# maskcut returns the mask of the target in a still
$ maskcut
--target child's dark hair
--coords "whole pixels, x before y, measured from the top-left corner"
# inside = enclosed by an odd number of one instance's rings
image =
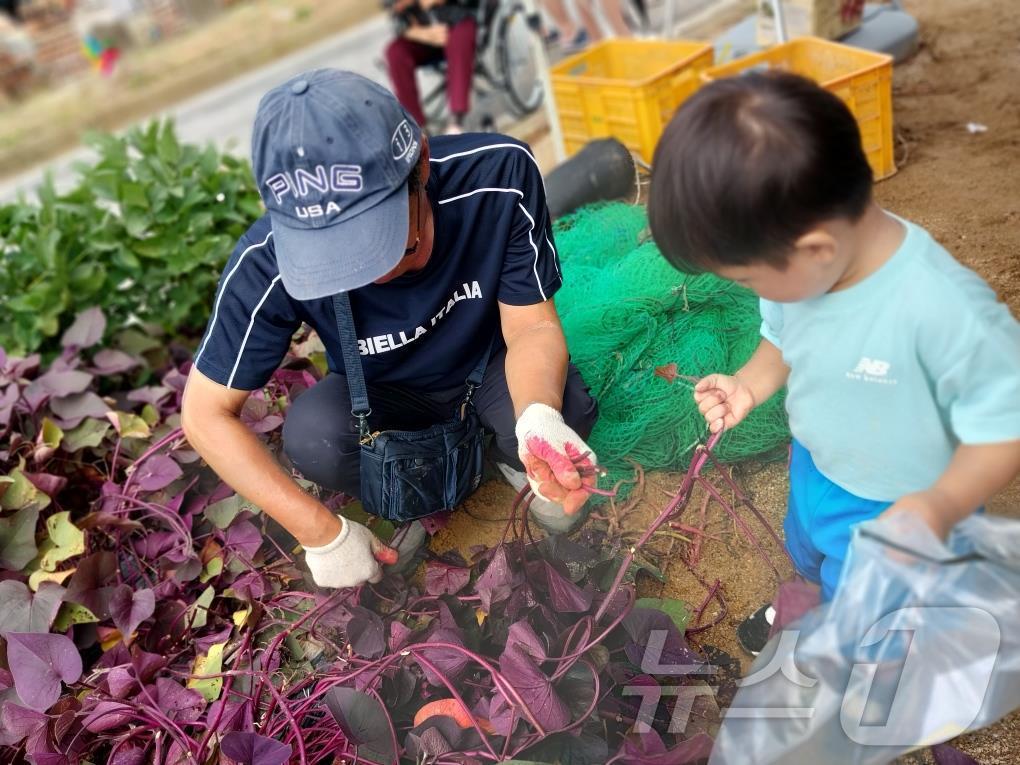
[[[797,239],[823,221],[837,218],[860,219],[871,198],[873,174],[863,151],[856,119],[840,99],[809,80],[789,73],[752,73],[710,83],[685,102],[667,126],[655,152],[648,210],[652,234],[665,258],[680,271],[695,273],[723,266],[765,262],[782,269]]]

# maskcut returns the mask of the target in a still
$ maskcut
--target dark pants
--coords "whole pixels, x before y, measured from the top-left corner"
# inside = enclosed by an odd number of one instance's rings
[[[288,410],[283,432],[284,449],[292,464],[308,479],[327,489],[342,491],[354,497],[360,496],[360,455],[357,421],[351,414],[351,401],[346,379],[343,375],[331,374],[295,400]],[[368,421],[372,431],[393,429],[410,430],[423,429],[455,417],[466,389],[462,385],[440,393],[424,393],[393,386],[369,386],[368,390],[372,411]],[[484,428],[493,434],[492,457],[523,471],[517,453],[517,443],[514,431],[516,422],[504,371],[505,349],[489,363],[483,382],[474,395],[475,406]],[[564,393],[562,413],[567,424],[585,439],[590,435],[598,415],[597,405],[576,368],[570,364]]]
[[[445,49],[419,43],[400,37],[392,41],[386,49],[386,58],[390,77],[394,91],[399,101],[421,126],[425,126],[427,120],[423,111],[415,74],[417,67],[446,60],[446,88],[450,111],[458,116],[469,112],[471,85],[474,72],[477,25],[475,20],[469,18],[461,21],[450,28]]]

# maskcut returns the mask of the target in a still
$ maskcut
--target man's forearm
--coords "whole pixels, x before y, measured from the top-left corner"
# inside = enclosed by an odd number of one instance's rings
[[[186,423],[186,430],[190,443],[226,483],[285,527],[303,546],[321,546],[334,539],[342,527],[340,520],[317,500],[301,489],[285,471],[265,446],[237,417],[227,413],[207,417],[201,424]],[[229,450],[223,447],[229,444]]]
[[[505,368],[507,382],[516,418],[532,403],[543,403],[559,411],[562,407],[563,395],[567,375],[568,355],[565,340],[561,328],[553,322],[543,322],[521,332],[508,340]]]
[[[790,370],[783,360],[781,351],[774,344],[763,338],[753,355],[735,375],[746,385],[753,395],[755,406],[760,405],[769,399],[787,382]]]

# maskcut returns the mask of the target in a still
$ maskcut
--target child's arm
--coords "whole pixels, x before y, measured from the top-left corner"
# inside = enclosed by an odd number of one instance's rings
[[[916,513],[944,540],[952,527],[987,502],[991,497],[1004,488],[1020,473],[1020,440],[990,444],[965,444],[958,447],[948,467],[934,485],[927,490],[904,496],[885,511],[884,515],[907,511]]]
[[[708,375],[699,381],[695,387],[694,398],[709,425],[710,432],[714,433],[734,427],[756,406],[766,401],[784,385],[789,375],[789,367],[784,363],[781,352],[773,343],[763,338],[755,352],[745,365],[732,376],[717,374]]]

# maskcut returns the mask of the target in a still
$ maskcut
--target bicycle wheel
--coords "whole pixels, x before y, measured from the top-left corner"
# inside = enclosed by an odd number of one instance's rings
[[[506,93],[512,109],[520,118],[536,110],[541,103],[543,95],[542,81],[540,76],[537,49],[543,43],[537,29],[537,19],[530,20],[522,3],[514,2],[499,20],[496,39],[497,59]]]

